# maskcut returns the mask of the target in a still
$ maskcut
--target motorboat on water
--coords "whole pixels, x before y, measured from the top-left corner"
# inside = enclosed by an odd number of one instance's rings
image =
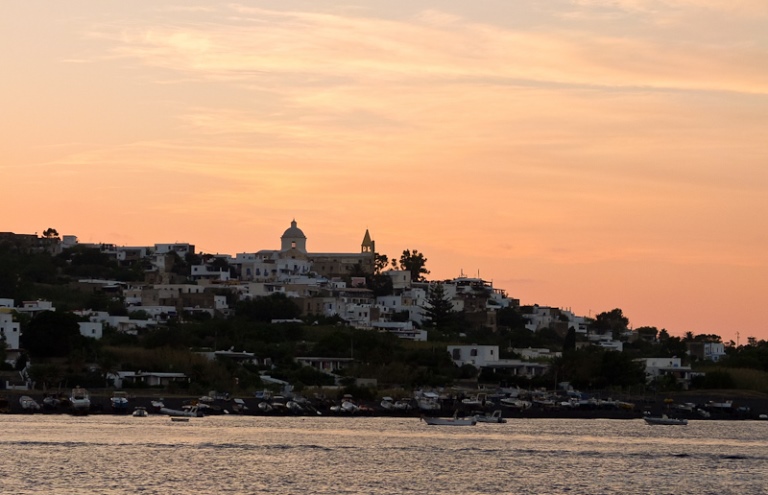
[[[474,426],[477,424],[477,420],[475,416],[463,418],[458,418],[458,411],[456,411],[453,417],[449,418],[421,416],[421,421],[424,421],[428,425],[455,426]]]
[[[479,415],[475,415],[476,422],[487,423],[506,423],[507,421],[502,416],[502,410],[496,410],[490,415],[485,414]]]
[[[644,416],[644,419],[648,425],[688,425],[688,420],[684,418],[671,418],[664,414],[660,417]]]

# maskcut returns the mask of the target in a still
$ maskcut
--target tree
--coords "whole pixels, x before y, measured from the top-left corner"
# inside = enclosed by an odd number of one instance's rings
[[[563,344],[563,352],[572,351],[576,349],[576,331],[574,327],[570,327],[566,335],[565,340]]]
[[[387,267],[389,263],[389,259],[387,255],[383,254],[375,253],[374,256],[374,274],[380,274]]]
[[[604,312],[597,315],[595,320],[592,325],[594,329],[601,333],[611,332],[615,340],[628,329],[629,321],[623,314],[622,309],[617,308],[608,312]]]
[[[429,321],[430,325],[439,328],[446,326],[455,319],[456,312],[454,311],[452,302],[447,298],[442,284],[438,283],[430,286],[428,301],[425,308],[426,316]]]
[[[64,374],[60,367],[55,364],[34,364],[30,366],[28,373],[30,379],[37,385],[42,385],[43,391],[45,392],[50,388],[59,385],[64,378]]]
[[[641,339],[651,341],[651,342],[655,341],[659,332],[657,328],[648,326],[643,326],[634,330]]]
[[[410,271],[412,282],[424,281],[427,279],[423,276],[431,272],[425,268],[427,260],[423,254],[414,249],[412,252],[409,250],[404,250],[399,261],[399,270]],[[397,262],[393,259],[392,261],[393,267],[398,268]]]
[[[5,367],[5,362],[7,358],[7,351],[6,353],[7,344],[5,338],[5,337],[0,335],[0,368],[1,370],[4,365]]]
[[[606,351],[602,357],[600,368],[601,377],[608,386],[613,386],[628,387],[645,383],[645,370],[644,365],[634,360],[627,353],[614,351]]]
[[[73,349],[80,347],[80,343],[83,338],[80,333],[77,317],[70,313],[45,311],[33,318],[21,336],[21,344],[29,353],[33,357],[67,357]]]
[[[298,318],[301,314],[301,310],[297,304],[282,293],[276,293],[269,296],[252,299],[243,301],[236,306],[236,314],[250,320],[265,322],[269,322],[274,319],[291,319]]]
[[[56,229],[52,228],[47,228],[43,233],[43,237],[48,238],[58,238],[59,234]]]

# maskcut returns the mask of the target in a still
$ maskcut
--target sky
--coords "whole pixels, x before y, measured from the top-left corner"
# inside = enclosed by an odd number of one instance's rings
[[[526,304],[560,307],[588,317],[620,307],[634,328],[652,325],[673,335],[713,333],[742,344],[751,336],[768,340],[768,324],[762,313],[768,293],[768,4],[765,0],[487,0],[212,1],[11,0],[0,2],[0,178],[0,231],[39,233],[49,227],[85,242],[106,242],[130,246],[189,241],[201,252],[232,254],[279,248],[279,238],[294,218],[307,236],[310,252],[355,252],[368,228],[379,252],[397,258],[406,248],[424,253],[432,280],[479,275]]]

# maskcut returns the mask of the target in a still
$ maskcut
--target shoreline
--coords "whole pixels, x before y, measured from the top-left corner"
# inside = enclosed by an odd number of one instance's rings
[[[763,394],[727,394],[720,392],[708,394],[692,394],[686,393],[670,394],[660,397],[636,399],[632,409],[610,408],[594,408],[536,407],[520,410],[489,403],[482,407],[470,407],[453,400],[444,400],[439,411],[427,413],[415,409],[404,413],[385,410],[377,401],[362,401],[358,403],[359,409],[353,413],[338,409],[340,401],[330,400],[313,400],[307,410],[299,413],[285,409],[264,413],[258,407],[261,399],[254,397],[238,397],[248,409],[238,412],[233,400],[220,399],[207,403],[205,415],[229,414],[234,415],[266,416],[390,417],[453,416],[456,411],[461,418],[477,414],[490,414],[495,410],[501,410],[502,418],[583,419],[640,419],[647,414],[654,416],[666,413],[672,416],[704,420],[764,420],[768,414],[768,398]],[[167,409],[182,409],[183,405],[199,402],[200,396],[180,395],[166,396],[160,393],[146,394],[132,394],[127,389],[128,405],[124,411],[113,411],[110,403],[111,393],[91,393],[91,407],[88,414],[130,415],[136,407],[144,407],[151,414],[162,414],[153,409],[152,401],[161,401]],[[38,391],[0,390],[0,398],[7,400],[7,414],[70,414],[69,409],[46,410],[42,408],[43,393]],[[19,402],[21,396],[29,396],[42,406],[38,411],[26,411]],[[699,406],[690,409],[684,408],[686,404]],[[705,410],[708,417],[703,416]]]

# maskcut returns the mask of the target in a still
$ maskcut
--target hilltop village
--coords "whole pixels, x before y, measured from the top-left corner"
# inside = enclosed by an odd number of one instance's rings
[[[78,385],[108,390],[127,389],[196,395],[213,390],[249,396],[262,392],[311,391],[361,397],[406,395],[425,390],[458,390],[467,395],[485,390],[547,390],[574,395],[576,390],[642,394],[701,389],[749,389],[765,392],[766,342],[751,339],[748,346],[723,343],[717,335],[672,336],[654,327],[631,328],[628,318],[618,308],[587,318],[563,309],[536,305],[525,306],[487,280],[463,276],[447,280],[428,280],[427,258],[416,250],[405,249],[398,259],[379,253],[367,229],[358,249],[334,253],[310,252],[307,238],[294,219],[279,239],[279,248],[230,255],[198,253],[193,244],[179,243],[131,246],[80,243],[76,237],[47,229],[43,235],[0,233],[0,390],[47,391]]]

